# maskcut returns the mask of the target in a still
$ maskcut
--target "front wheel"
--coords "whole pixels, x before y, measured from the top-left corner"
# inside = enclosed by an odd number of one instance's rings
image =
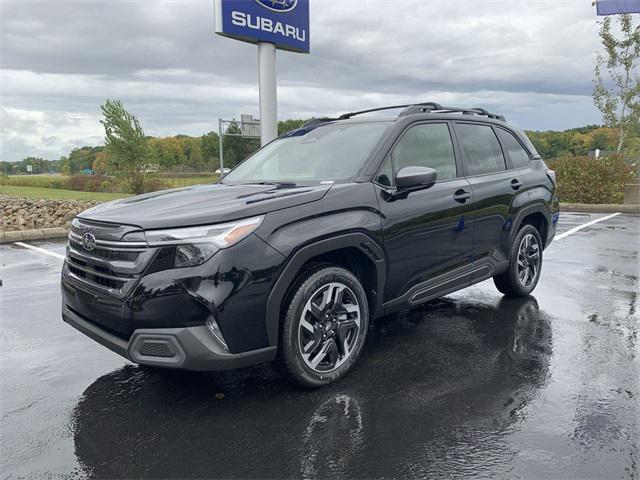
[[[289,375],[299,384],[308,388],[317,388],[334,382],[346,375],[352,368],[359,356],[366,338],[369,320],[369,314],[366,293],[358,280],[350,271],[337,267],[325,267],[308,273],[299,283],[289,303],[282,331],[281,359]]]
[[[523,297],[529,295],[535,288],[539,280],[542,264],[542,242],[537,229],[530,225],[524,225],[519,231],[515,238],[511,248],[509,260],[509,267],[507,271],[494,277],[494,283],[499,291],[509,297]]]

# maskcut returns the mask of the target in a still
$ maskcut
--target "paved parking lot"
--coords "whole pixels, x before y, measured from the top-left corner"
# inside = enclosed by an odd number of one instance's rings
[[[341,383],[319,391],[304,391],[288,384],[270,364],[232,372],[208,373],[154,372],[135,367],[61,322],[59,287],[60,258],[14,244],[0,246],[0,386],[0,444],[2,477],[279,477],[636,478],[640,477],[640,317],[639,310],[640,216],[616,215],[576,231],[572,230],[607,214],[562,214],[558,232],[568,234],[554,242],[545,253],[542,278],[533,298],[505,301],[488,281],[400,315],[386,317],[373,324],[364,354],[356,369]],[[41,242],[35,246],[62,255],[63,243]]]

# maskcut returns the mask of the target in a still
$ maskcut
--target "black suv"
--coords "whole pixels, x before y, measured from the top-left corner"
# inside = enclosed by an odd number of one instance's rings
[[[498,289],[507,296],[526,296],[535,288],[540,275],[543,251],[554,235],[560,209],[553,175],[523,132],[505,123],[504,118],[479,108],[448,108],[432,102],[348,113],[336,118],[314,120],[274,140],[237,166],[217,184],[196,186],[147,194],[103,204],[83,212],[73,220],[62,277],[63,319],[85,334],[129,360],[143,365],[198,370],[230,369],[278,359],[292,377],[304,387],[320,387],[343,377],[353,366],[363,349],[370,320],[414,306],[492,277]],[[376,111],[402,109],[397,116],[377,116]]]

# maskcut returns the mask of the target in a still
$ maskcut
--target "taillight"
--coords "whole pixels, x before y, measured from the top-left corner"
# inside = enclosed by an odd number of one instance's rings
[[[556,176],[555,171],[548,169],[546,172],[547,177],[550,179],[554,186],[556,186]]]

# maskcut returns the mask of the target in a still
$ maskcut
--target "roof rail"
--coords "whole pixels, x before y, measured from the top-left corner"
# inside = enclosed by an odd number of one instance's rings
[[[471,108],[457,107],[443,106],[439,104],[431,102],[426,102],[428,103],[417,104],[409,106],[398,115],[400,116],[404,116],[417,113],[460,113],[466,115],[473,115],[486,116],[489,118],[505,121],[505,117],[504,116],[488,112],[487,110],[479,107]]]
[[[351,112],[340,115],[337,119],[348,119],[354,116],[362,114],[394,109],[403,108],[399,116],[404,116],[419,113],[459,113],[469,115],[473,115],[486,116],[490,118],[505,121],[505,117],[497,114],[491,113],[482,108],[474,108],[452,107],[444,106],[434,102],[423,102],[423,103],[400,105],[381,107],[359,111]]]
[[[485,116],[489,118],[506,121],[504,116],[489,112],[485,109],[477,107],[473,108],[455,107],[446,106],[433,102],[424,102],[422,103],[398,105],[374,108],[365,110],[345,113],[335,118],[327,117],[317,118],[313,118],[302,125],[302,127],[307,127],[323,123],[347,119],[358,115],[375,112],[402,108],[403,109],[398,116],[403,116],[420,113],[460,113],[466,115],[470,115]]]
[[[338,119],[347,119],[353,116],[368,113],[386,110],[402,108],[411,107],[410,103],[405,105],[397,105],[393,106],[381,107],[370,109],[359,111],[346,113],[339,116]]]

